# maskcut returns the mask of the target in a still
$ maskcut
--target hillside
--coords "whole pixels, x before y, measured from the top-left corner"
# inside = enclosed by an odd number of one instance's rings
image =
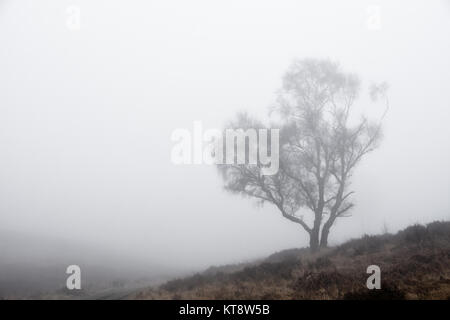
[[[44,299],[74,299],[123,297],[133,290],[151,285],[159,284],[182,273],[176,269],[135,259],[134,257],[101,248],[73,242],[58,238],[47,237],[42,235],[18,233],[7,230],[0,229],[0,299],[27,299],[31,298]],[[65,288],[67,276],[66,267],[74,263],[81,267],[83,276],[83,288],[80,292],[68,291]]]
[[[308,249],[292,249],[277,253],[264,260],[246,265],[216,267],[190,277],[170,281],[156,288],[150,288],[132,293],[126,298],[131,299],[450,299],[450,222],[434,222],[425,226],[413,225],[393,235],[389,234],[374,236],[366,236],[348,242],[315,255],[309,253]],[[366,285],[366,267],[373,264],[378,265],[381,269],[382,290],[367,290]]]

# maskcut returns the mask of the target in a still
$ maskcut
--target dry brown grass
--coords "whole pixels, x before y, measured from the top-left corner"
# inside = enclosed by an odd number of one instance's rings
[[[277,254],[256,265],[251,265],[234,272],[221,272],[220,268],[190,277],[171,281],[157,288],[140,291],[129,296],[130,299],[450,299],[450,222],[435,222],[426,226],[414,225],[394,235],[366,236],[349,242],[321,253],[313,255],[302,249]],[[367,290],[366,285],[366,267],[372,263],[381,267],[382,290]]]

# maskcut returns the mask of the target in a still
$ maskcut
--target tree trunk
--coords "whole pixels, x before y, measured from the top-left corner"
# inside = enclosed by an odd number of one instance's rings
[[[319,251],[319,243],[318,236],[314,237],[311,233],[310,238],[310,251],[314,253]]]
[[[320,230],[322,218],[323,202],[316,211],[315,214],[315,218],[313,226],[310,233],[310,248],[311,252],[318,252],[320,249],[320,242],[319,244],[320,238]]]
[[[322,231],[322,233],[320,241],[320,248],[326,248],[328,246],[328,242],[329,228],[325,229],[325,226]]]
[[[328,245],[328,238],[331,227],[332,226],[334,221],[330,223],[330,220],[323,225],[322,232],[320,242],[320,248],[326,248]]]
[[[318,252],[319,250],[319,228],[313,228],[315,229],[311,230],[310,237],[310,248],[311,252]]]

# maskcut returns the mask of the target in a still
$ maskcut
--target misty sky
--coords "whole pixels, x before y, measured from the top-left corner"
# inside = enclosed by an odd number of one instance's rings
[[[0,0],[0,229],[64,238],[114,252],[126,252],[160,263],[195,267],[236,262],[264,256],[279,250],[308,245],[307,236],[299,226],[283,219],[275,207],[257,208],[253,201],[225,193],[215,168],[207,165],[175,166],[170,160],[172,132],[178,128],[192,129],[193,121],[200,120],[206,128],[220,128],[239,111],[245,110],[262,118],[267,116],[268,107],[273,104],[284,73],[294,58],[329,58],[339,62],[344,70],[357,73],[363,79],[363,98],[371,81],[387,81],[390,85],[389,97],[391,106],[385,122],[384,139],[380,149],[368,156],[357,169],[353,185],[356,206],[352,217],[339,220],[331,233],[331,244],[367,233],[380,233],[385,222],[391,232],[417,222],[421,223],[450,218],[450,1],[287,1],[283,0],[225,1],[210,0],[178,1],[62,1]],[[369,5],[379,5],[381,10],[381,28],[375,31],[367,27]],[[73,5],[80,7],[80,31],[66,27],[68,16],[66,8]],[[383,107],[361,98],[360,108],[377,118],[382,113]]]

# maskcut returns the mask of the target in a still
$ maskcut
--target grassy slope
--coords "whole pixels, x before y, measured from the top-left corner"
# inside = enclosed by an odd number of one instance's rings
[[[315,255],[310,254],[307,249],[292,249],[275,254],[261,262],[245,266],[227,266],[223,268],[212,268],[203,273],[186,278],[170,281],[155,289],[150,288],[130,294],[128,299],[378,299],[450,299],[450,222],[434,222],[426,226],[414,225],[394,235],[366,236],[348,242]],[[367,290],[366,285],[366,268],[373,263],[381,267],[382,290]]]

